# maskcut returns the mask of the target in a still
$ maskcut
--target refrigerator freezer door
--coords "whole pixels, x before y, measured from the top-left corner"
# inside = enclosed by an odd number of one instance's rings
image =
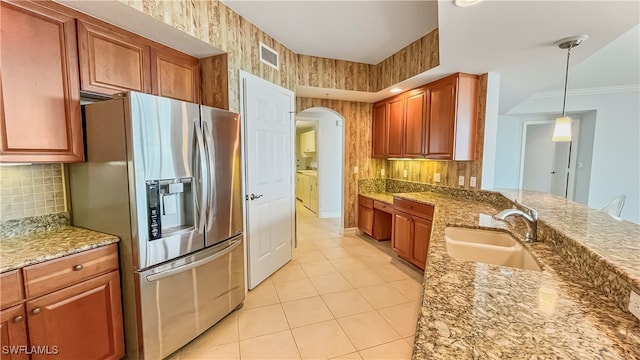
[[[243,237],[241,235],[210,248],[202,250],[192,255],[137,274],[137,286],[139,286],[142,330],[142,350],[144,359],[162,359],[183,346],[226,316],[244,300],[244,256]]]
[[[133,174],[129,174],[131,187],[133,187],[137,205],[131,211],[137,215],[138,229],[134,237],[135,247],[138,252],[138,261],[133,265],[137,269],[143,269],[194,252],[204,247],[204,226],[199,226],[205,220],[199,215],[204,214],[202,201],[206,196],[202,173],[206,163],[198,159],[204,159],[204,140],[197,138],[196,133],[199,129],[199,105],[151,95],[131,92],[125,96],[125,110],[129,124],[128,128],[129,156],[133,161]],[[151,238],[149,228],[149,209],[147,195],[147,183],[159,181],[160,187],[158,196],[164,200],[159,202],[162,216],[171,221],[171,229],[164,229],[157,240]],[[178,210],[173,214],[161,205],[175,199]],[[172,193],[170,189],[176,189],[176,185],[182,185],[183,191]],[[168,225],[167,220],[160,224]]]
[[[242,198],[240,126],[239,115],[218,109],[201,106],[201,120],[208,157],[209,173],[211,181],[209,189],[209,203],[206,224],[206,246],[210,246],[242,232],[242,210],[243,202]]]

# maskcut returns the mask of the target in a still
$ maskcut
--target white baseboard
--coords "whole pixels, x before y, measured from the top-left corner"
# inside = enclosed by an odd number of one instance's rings
[[[341,217],[342,215],[341,211],[319,211],[319,218],[332,218]]]

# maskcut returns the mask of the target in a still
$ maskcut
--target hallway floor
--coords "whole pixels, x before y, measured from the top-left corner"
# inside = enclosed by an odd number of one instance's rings
[[[421,290],[422,274],[398,260],[393,254],[388,241],[380,243],[364,237],[340,234],[340,218],[320,219],[297,201],[297,221],[298,244],[293,253],[293,259],[253,290],[248,292],[243,308],[231,314],[211,329],[171,356],[170,360],[211,359],[410,359],[412,350]]]

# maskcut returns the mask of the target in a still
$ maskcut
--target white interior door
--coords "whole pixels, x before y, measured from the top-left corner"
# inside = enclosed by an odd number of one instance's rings
[[[252,289],[286,263],[291,260],[294,222],[294,149],[293,92],[243,72],[241,78],[243,90],[243,111],[245,131],[245,154],[246,158],[245,181],[247,227],[248,259],[248,288]]]

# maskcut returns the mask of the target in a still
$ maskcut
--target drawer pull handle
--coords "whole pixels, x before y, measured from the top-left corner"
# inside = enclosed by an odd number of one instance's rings
[[[20,316],[16,316],[14,319],[14,322],[17,323],[21,322],[22,320],[23,322],[24,317],[22,315],[18,315]]]
[[[39,308],[36,308],[32,310],[32,314],[35,315],[39,314],[41,311],[42,310],[38,307]]]
[[[79,265],[75,265],[73,268],[74,271],[79,271],[83,269],[83,265],[81,264],[77,264]]]

